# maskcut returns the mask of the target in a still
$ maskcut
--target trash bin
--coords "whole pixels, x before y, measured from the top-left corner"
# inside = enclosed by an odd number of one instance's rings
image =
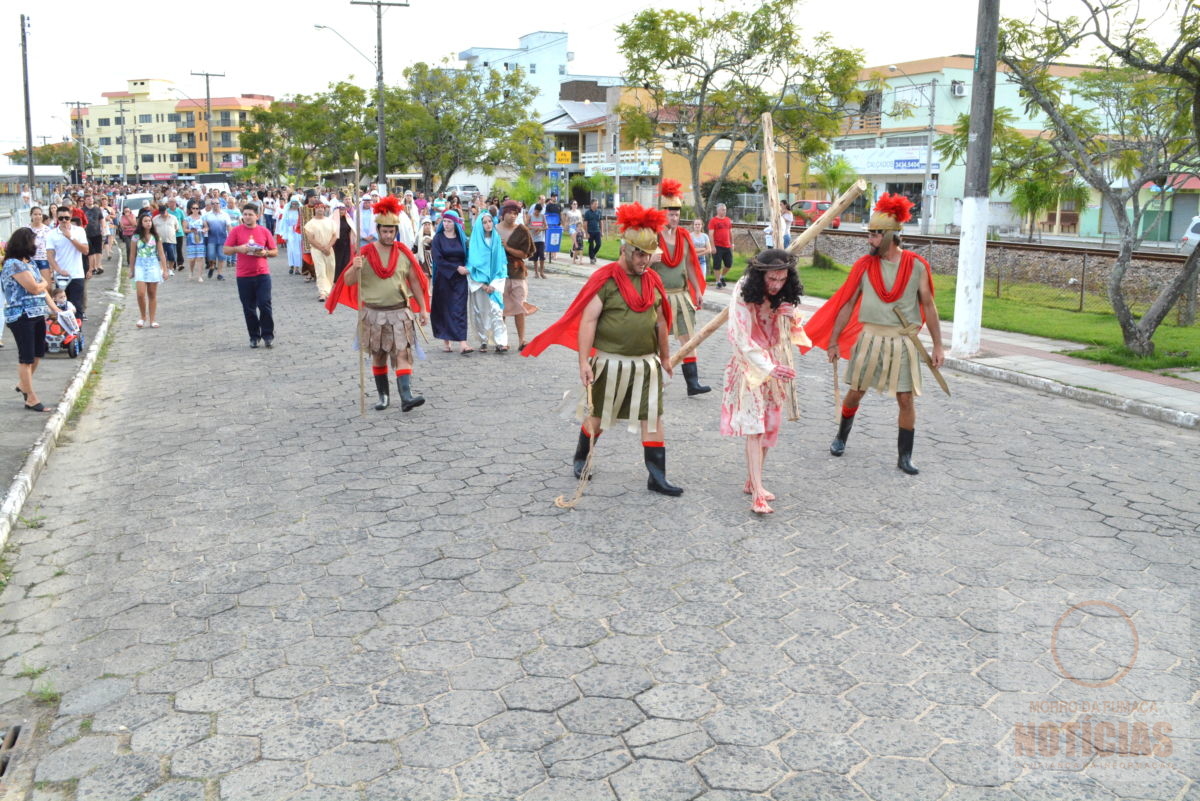
[[[561,242],[563,230],[559,225],[547,226],[545,241],[545,251],[548,253],[556,253],[561,252]]]

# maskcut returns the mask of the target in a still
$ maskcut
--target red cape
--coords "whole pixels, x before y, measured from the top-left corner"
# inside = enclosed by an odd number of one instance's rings
[[[800,347],[802,354],[815,347],[827,350],[837,314],[861,284],[862,276],[866,273],[879,294],[883,295],[880,259],[868,255],[860,258],[853,266],[851,272],[841,287],[805,324],[804,329],[812,343],[812,347]],[[911,278],[913,260],[919,261],[925,267],[932,295],[933,285],[931,268],[926,260],[913,252],[903,250],[897,280],[889,292],[899,297]],[[862,327],[858,317],[860,298],[840,334],[837,344],[841,358],[849,359]],[[922,306],[922,324],[924,321],[924,310]]]
[[[685,282],[694,307],[700,309],[703,295],[706,290],[706,280],[697,255],[695,246],[690,233],[681,227],[677,227],[674,251],[668,251],[663,234],[659,232],[659,246],[663,253],[664,265],[671,267],[678,266],[679,250],[683,245],[681,240],[686,239],[689,262],[688,268],[691,280]],[[667,252],[674,252],[676,261],[674,265],[666,265]]]
[[[636,311],[644,311],[652,307],[656,291],[659,296],[669,331],[672,322],[671,311],[661,279],[655,271],[648,269],[642,275],[641,295],[635,294],[631,280],[618,261],[596,269],[562,317],[527,343],[521,355],[534,358],[552,345],[557,344],[578,351],[578,331],[584,309],[609,279],[614,280],[627,304]]]
[[[324,307],[332,314],[338,304],[357,310],[359,306],[358,293],[358,284],[348,286],[344,283],[345,269],[331,288]],[[410,270],[417,275],[424,299],[426,311],[430,308],[430,290],[427,279],[409,248],[397,241],[393,246],[389,267],[394,268],[401,252],[406,255],[410,263]],[[365,257],[368,263],[378,274],[384,270],[374,243],[368,243],[360,249],[359,254]],[[415,298],[410,298],[409,302],[411,311],[420,313],[420,305]]]

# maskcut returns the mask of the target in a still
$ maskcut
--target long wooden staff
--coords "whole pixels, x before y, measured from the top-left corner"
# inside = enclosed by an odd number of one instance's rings
[[[356,151],[354,155],[355,171],[355,182],[351,195],[354,200],[355,222],[357,235],[354,247],[361,248],[362,236],[362,220],[360,176],[360,157]],[[363,328],[360,296],[360,308],[358,312],[358,356],[360,399],[360,416],[365,416],[365,378]],[[358,253],[351,253],[352,262],[358,257]],[[361,287],[361,268],[359,282]]]
[[[786,224],[780,208],[773,131],[773,119],[770,112],[764,112],[761,118],[763,133],[763,151],[765,155],[766,181],[766,195],[764,199],[764,209],[776,243],[782,247],[785,232],[790,231],[790,221]],[[781,315],[778,319],[778,339],[784,355],[784,361],[787,366],[794,369],[795,363],[791,340],[791,331],[792,319]],[[794,380],[784,381],[789,421],[799,420],[799,408]]]
[[[574,507],[581,498],[590,478],[591,466],[598,439],[598,427],[591,432],[591,445],[575,492],[571,499],[567,500],[562,494],[555,499],[555,504],[558,508],[569,509]],[[588,384],[585,388],[586,395],[585,420],[591,417],[593,412],[593,392],[592,385]]]
[[[804,248],[862,193],[866,188],[866,182],[860,179],[843,193],[829,210],[811,224],[791,244],[786,250],[790,253],[794,253]],[[673,354],[669,362],[673,368],[694,351],[701,343],[727,322],[729,312],[727,308],[721,311]]]
[[[839,379],[839,367],[840,357],[831,364],[832,370],[833,390],[835,413],[840,421],[842,401]]]

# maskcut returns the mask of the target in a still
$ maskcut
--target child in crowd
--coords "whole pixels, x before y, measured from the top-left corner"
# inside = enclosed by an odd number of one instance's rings
[[[74,305],[69,302],[64,289],[59,288],[53,291],[54,302],[58,309],[57,321],[67,336],[76,336],[79,332],[79,326]]]
[[[575,230],[572,237],[571,258],[573,264],[582,264],[582,255],[585,238],[584,225],[581,223],[575,226]]]

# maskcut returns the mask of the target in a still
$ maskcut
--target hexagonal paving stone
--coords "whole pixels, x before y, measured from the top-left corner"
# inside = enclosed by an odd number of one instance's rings
[[[535,755],[527,753],[494,752],[483,754],[459,766],[455,771],[464,792],[471,795],[503,797],[508,798],[517,796],[546,779],[547,775],[540,761]]]
[[[922,695],[905,685],[861,684],[846,693],[846,699],[867,716],[906,719],[914,719],[931,704]]]
[[[779,744],[779,752],[785,763],[794,770],[801,771],[817,770],[827,773],[846,774],[856,765],[868,758],[868,753],[848,736],[823,733],[799,732]]]
[[[716,706],[717,700],[711,693],[701,687],[673,684],[664,684],[656,686],[637,696],[635,700],[648,716],[684,720],[693,720],[701,718]]]
[[[390,770],[386,775],[367,784],[365,791],[366,801],[397,801],[401,799],[408,801],[457,801],[461,796],[455,784],[454,777],[448,772],[405,767]],[[316,796],[310,801],[327,801],[323,796]],[[356,792],[352,801],[357,801],[362,797]]]
[[[457,690],[497,690],[515,681],[524,675],[519,665],[507,660],[484,658],[477,657],[449,671],[450,684]]]
[[[799,731],[808,731],[846,733],[862,716],[852,705],[841,699],[802,694],[791,697],[775,709],[776,714]]]
[[[301,790],[307,783],[304,766],[297,762],[267,761],[263,760],[243,767],[231,772],[223,777],[220,782],[220,793],[222,801],[260,801],[265,798],[274,797],[283,797],[287,794]]]
[[[432,723],[474,726],[505,710],[505,706],[495,692],[483,691],[456,690],[442,695],[425,705],[425,710]]]
[[[588,648],[546,646],[521,658],[521,664],[527,673],[536,676],[568,677],[584,671],[594,664],[594,657]]]
[[[815,773],[804,773],[784,781],[773,789],[772,797],[778,801],[865,801],[869,798],[844,776]]]
[[[171,773],[175,776],[183,777],[206,778],[220,775],[250,762],[258,756],[259,746],[256,738],[221,735],[215,735],[185,747],[175,752],[171,762]]]
[[[857,684],[858,680],[839,668],[827,665],[808,664],[796,666],[782,672],[778,677],[781,682],[795,692],[838,695]]]
[[[175,709],[186,712],[216,712],[228,709],[251,695],[251,683],[245,679],[225,679],[211,679],[192,686],[177,693],[175,699]]]
[[[117,756],[80,780],[76,787],[75,798],[81,801],[109,801],[134,797],[151,790],[161,779],[161,772],[158,759],[149,755],[133,754],[124,754]]]
[[[426,718],[419,707],[402,707],[385,704],[381,704],[365,711],[346,721],[345,726],[346,739],[353,741],[389,742],[426,726]]]
[[[712,788],[757,792],[766,791],[786,775],[787,769],[775,756],[763,749],[738,746],[720,745],[697,759],[696,768]]]
[[[559,711],[559,717],[566,728],[576,732],[599,735],[617,735],[640,723],[645,718],[637,705],[630,701],[619,699],[588,697],[576,701]]]
[[[937,735],[920,724],[909,721],[880,718],[868,718],[850,733],[850,737],[872,754],[878,756],[927,757],[941,741]]]
[[[615,698],[631,698],[652,687],[654,683],[650,675],[644,668],[632,666],[609,664],[603,664],[592,667],[574,678],[576,683],[585,695]]]
[[[264,759],[292,760],[306,760],[332,749],[343,743],[345,736],[342,726],[335,722],[303,717],[264,732],[260,737],[261,752]]]
[[[603,778],[625,767],[633,760],[619,737],[613,737],[572,733],[542,749],[539,753],[541,760],[547,767],[552,777],[592,780]]]
[[[554,714],[525,711],[515,711],[509,710],[484,722],[479,728],[480,737],[494,750],[508,749],[522,751],[533,751],[541,748],[567,734]]]
[[[922,677],[914,686],[929,700],[946,704],[956,704],[981,707],[997,693],[996,689],[984,681],[970,674],[954,673],[931,673]],[[1021,691],[1028,691],[1024,687]]]
[[[704,788],[695,770],[687,765],[659,760],[641,759],[611,777],[610,781],[620,801],[688,801],[700,795]]]
[[[870,760],[855,773],[853,780],[876,801],[892,801],[899,798],[940,798],[948,786],[944,775],[928,762],[890,757],[878,757]]]
[[[703,722],[704,728],[712,739],[719,744],[750,746],[760,746],[765,745],[785,735],[790,727],[769,711],[759,709],[737,708],[725,708],[715,713]]]
[[[395,751],[390,745],[360,742],[353,742],[345,744],[310,761],[309,766],[312,780],[315,784],[348,787],[360,782],[369,781],[385,773],[396,765]]]
[[[940,746],[929,760],[954,783],[982,787],[997,787],[1015,779],[1022,773],[1022,768],[1011,755],[990,746],[967,743],[948,743]]]
[[[502,689],[500,694],[508,708],[545,712],[552,712],[579,698],[579,691],[574,683],[568,679],[547,677],[530,677],[513,683]]]
[[[287,698],[296,698],[326,683],[327,679],[324,670],[316,667],[286,666],[263,674],[254,679],[254,689],[256,694],[264,697]]]

